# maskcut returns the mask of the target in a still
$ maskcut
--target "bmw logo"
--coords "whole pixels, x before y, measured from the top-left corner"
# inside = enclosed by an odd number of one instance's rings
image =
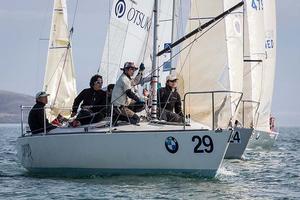
[[[165,142],[165,146],[168,152],[172,153],[173,154],[177,152],[179,147],[179,146],[177,141],[174,137],[170,136],[166,138]]]
[[[126,4],[124,0],[120,0],[116,3],[115,10],[115,15],[119,18],[120,18],[125,14],[126,8]]]

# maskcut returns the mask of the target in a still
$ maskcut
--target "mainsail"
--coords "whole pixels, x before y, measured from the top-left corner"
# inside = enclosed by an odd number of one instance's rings
[[[72,52],[70,38],[70,32],[68,28],[67,9],[66,0],[54,0],[54,4],[50,36],[48,54],[43,87],[46,92],[50,94],[49,99],[49,104],[51,108],[50,115],[50,119],[54,118],[59,114],[67,117],[70,113],[72,104],[77,92],[76,87],[75,73],[74,68],[72,56]],[[64,108],[69,108],[67,110]]]
[[[270,131],[270,127],[269,120],[270,120],[272,100],[274,83],[275,74],[276,58],[276,5],[275,0],[264,0],[264,16],[265,38],[265,42],[266,58],[264,61],[263,79],[262,86],[262,92],[260,104],[259,109],[259,117],[257,125],[258,130],[266,131]]]
[[[225,90],[229,91],[233,89],[238,92],[242,92],[242,78],[243,69],[242,65],[243,59],[242,50],[243,42],[242,38],[243,34],[242,14],[241,11],[236,11],[225,18],[226,20],[223,19],[212,25],[207,32],[201,32],[185,41],[182,46],[187,48],[180,54],[180,60],[176,69],[179,79],[179,91],[182,96],[188,92],[193,92],[219,90]],[[193,120],[200,122],[211,127],[213,114],[215,127],[211,128],[223,127],[227,127],[230,120],[234,116],[235,106],[238,101],[237,96],[229,93],[218,93],[214,94],[214,106],[212,103],[212,93],[205,94],[189,95],[186,100],[186,114],[190,114]],[[187,32],[190,32],[209,19],[222,13],[228,8],[235,6],[240,1],[228,0],[216,0],[212,1],[202,0],[192,0],[191,4],[190,19],[187,25]],[[216,112],[212,113],[212,106]]]
[[[104,81],[104,85],[113,84],[115,83],[121,72],[120,67],[121,69],[126,61],[131,61],[138,65],[142,62],[144,62],[146,67],[146,73],[150,71],[151,67],[151,51],[152,49],[149,42],[151,37],[152,14],[154,2],[153,0],[114,0],[112,6],[111,15],[104,48],[99,72],[103,77]]]
[[[262,91],[263,72],[265,53],[264,41],[265,41],[263,4],[262,1],[250,0],[245,0],[245,26],[244,43],[245,41],[244,50],[245,61],[244,68],[244,76],[243,74],[244,82],[243,95],[244,105],[243,110],[239,113],[244,114],[243,121],[243,125],[246,127],[256,127],[257,122],[259,115],[257,111],[260,103]]]

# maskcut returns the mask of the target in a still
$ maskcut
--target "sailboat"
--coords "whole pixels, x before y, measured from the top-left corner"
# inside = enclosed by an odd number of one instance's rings
[[[215,112],[211,112],[212,126],[208,128],[195,120],[188,124],[178,125],[163,123],[157,123],[157,120],[142,123],[138,126],[129,124],[113,127],[106,123],[86,125],[76,128],[63,127],[55,129],[46,134],[31,135],[22,131],[22,135],[17,140],[17,146],[18,156],[22,165],[30,172],[70,175],[87,174],[100,175],[107,174],[115,174],[180,173],[191,173],[198,176],[209,177],[215,177],[224,157],[232,133],[232,129],[221,129],[221,124],[227,123],[228,115],[224,116],[218,115],[215,120]],[[105,76],[104,82],[108,84],[116,80],[123,62],[130,60],[137,63],[149,59],[152,65],[152,69],[147,69],[152,76],[152,92],[155,94],[157,86],[157,68],[156,64],[157,46],[156,40],[157,36],[157,22],[158,0],[145,1],[139,0],[115,0],[112,5],[110,22],[104,50],[106,59],[102,59],[101,73]],[[208,101],[215,102],[207,111],[220,110],[220,103],[225,99],[217,95]],[[242,6],[242,2],[224,12],[220,10],[220,15],[207,24],[213,25],[215,19],[221,20],[229,13]],[[150,32],[153,28],[153,47],[147,46]],[[152,114],[155,118],[155,104],[152,104]],[[54,0],[56,6],[58,1],[65,4],[65,0]],[[226,109],[231,110],[230,103],[226,103]],[[152,55],[147,53],[149,49],[153,49]],[[189,111],[193,109],[192,105],[188,104]],[[228,101],[238,101],[235,97]],[[155,95],[151,101],[155,102]],[[194,99],[190,98],[183,103]],[[67,16],[65,12],[60,14]],[[54,8],[53,13],[58,8]],[[184,36],[186,39],[189,34]],[[198,26],[196,30],[200,30]]]
[[[260,21],[264,24],[264,28],[258,27],[256,26],[257,29],[260,29],[260,33],[263,37],[263,46],[264,54],[262,60],[261,81],[253,83],[259,88],[260,92],[260,96],[258,100],[259,104],[257,109],[257,113],[255,127],[255,133],[252,138],[249,144],[248,148],[253,148],[257,147],[268,148],[268,149],[272,147],[278,135],[278,134],[274,128],[271,115],[272,97],[273,93],[275,72],[276,60],[276,2],[272,0],[265,0],[263,5],[258,4],[257,6],[252,5],[252,10],[260,10],[260,11],[264,17],[260,16]]]

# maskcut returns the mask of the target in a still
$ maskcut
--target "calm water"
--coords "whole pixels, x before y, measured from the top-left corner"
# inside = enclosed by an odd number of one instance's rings
[[[244,160],[237,160],[225,161],[217,178],[208,180],[198,178],[174,176],[122,176],[100,177],[92,177],[77,179],[67,178],[41,177],[29,176],[19,163],[16,157],[16,139],[19,134],[19,127],[16,125],[0,125],[0,199],[113,199],[217,199],[300,199],[300,128],[281,128],[278,140],[272,151],[247,151],[246,156]]]

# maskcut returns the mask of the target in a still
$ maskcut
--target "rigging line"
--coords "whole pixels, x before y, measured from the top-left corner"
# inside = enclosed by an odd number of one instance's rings
[[[72,24],[71,29],[73,29],[75,22],[78,9],[78,4],[79,0],[76,0],[75,9],[73,17],[73,21]]]

